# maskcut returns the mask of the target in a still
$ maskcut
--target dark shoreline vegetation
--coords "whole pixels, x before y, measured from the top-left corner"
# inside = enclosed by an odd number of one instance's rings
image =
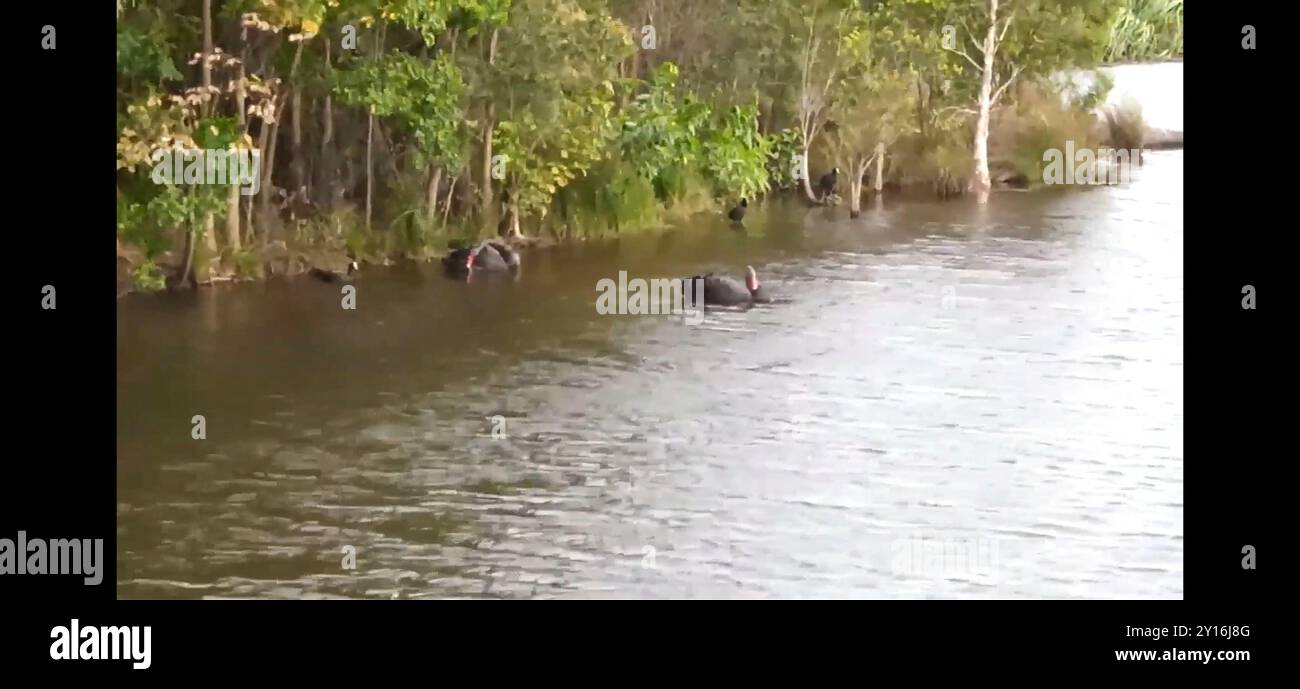
[[[1071,141],[1076,148],[1143,148],[1146,128],[1135,106],[1099,110],[1110,83],[1101,77],[1083,94],[1052,76],[1095,69],[1105,61],[1159,61],[1182,58],[1182,3],[1156,0],[692,0],[140,0],[118,3],[118,292],[148,291],[327,270],[344,272],[352,260],[372,265],[399,259],[429,260],[495,235],[516,243],[608,237],[686,222],[705,213],[722,218],[743,197],[753,206],[778,196],[843,205],[856,217],[864,200],[898,189],[922,190],[940,200],[969,193],[982,203],[995,185],[1026,187],[1043,178],[1043,152]],[[257,193],[243,196],[238,185],[155,182],[155,153],[171,148],[254,152],[261,157]],[[838,167],[835,193],[823,196],[816,181]]]

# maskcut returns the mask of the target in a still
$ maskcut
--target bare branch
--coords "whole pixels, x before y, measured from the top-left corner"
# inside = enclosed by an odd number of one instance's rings
[[[1004,24],[1002,30],[999,35],[997,41],[995,45],[1000,45],[1002,42],[1012,22],[1013,16],[1009,14],[1006,19]]]
[[[1018,66],[1013,71],[1009,78],[995,91],[990,100],[991,103],[997,103],[999,99],[1004,92],[1011,84],[1022,70],[1023,66]]]
[[[965,29],[973,45],[978,49],[982,49],[982,41],[978,40],[968,24],[964,16],[961,20],[962,25]]]
[[[948,51],[959,55],[963,57],[978,70],[983,70],[982,66],[975,61],[971,56],[964,51],[955,49],[945,48]]]

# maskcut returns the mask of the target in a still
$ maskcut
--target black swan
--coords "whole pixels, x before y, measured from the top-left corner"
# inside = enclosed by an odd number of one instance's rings
[[[834,193],[837,181],[839,171],[838,167],[834,167],[831,172],[824,174],[818,181],[816,189],[823,203],[830,194]]]
[[[308,271],[309,275],[324,282],[333,283],[344,283],[353,281],[355,278],[355,274],[359,268],[358,263],[354,260],[349,263],[346,275],[338,272],[314,267]]]
[[[497,274],[517,271],[520,266],[520,254],[503,242],[493,241],[486,241],[474,247],[456,249],[443,259],[443,264],[448,273],[454,276],[463,277],[481,273],[490,273]]]
[[[734,223],[741,224],[746,213],[747,205],[747,199],[742,198],[739,204],[731,209],[728,214],[728,218]]]
[[[767,295],[759,283],[756,272],[752,266],[747,266],[745,283],[730,278],[716,276],[711,273],[684,279],[683,287],[684,295],[689,302],[695,299],[695,281],[703,281],[703,297],[705,305],[740,306],[771,302],[771,298]]]

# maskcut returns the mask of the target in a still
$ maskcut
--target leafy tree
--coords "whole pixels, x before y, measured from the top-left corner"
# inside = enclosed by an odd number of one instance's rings
[[[1109,0],[984,0],[974,3],[957,0],[915,0],[910,4],[933,28],[952,27],[946,32],[957,37],[955,44],[945,48],[961,58],[964,78],[979,85],[976,97],[976,121],[973,140],[974,162],[974,189],[981,204],[987,202],[991,184],[988,154],[989,125],[993,109],[1017,78],[1048,76],[1061,69],[1096,64],[1107,41],[1107,30],[1115,5]]]
[[[590,4],[573,0],[519,0],[512,8],[501,37],[501,51],[492,65],[493,83],[485,86],[501,117],[495,133],[501,140],[500,153],[505,156],[508,235],[520,236],[519,213],[538,212],[544,216],[548,203],[558,189],[587,171],[605,152],[608,141],[616,134],[612,119],[617,65],[633,48],[624,26],[609,17],[587,9]]]

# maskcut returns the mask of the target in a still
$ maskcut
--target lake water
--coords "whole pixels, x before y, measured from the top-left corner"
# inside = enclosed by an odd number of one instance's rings
[[[221,287],[182,296],[132,296],[118,301],[119,596],[126,598],[220,597],[795,598],[1181,598],[1183,544],[1183,282],[1182,151],[1154,152],[1130,185],[1083,190],[995,193],[990,204],[892,200],[849,221],[846,209],[753,208],[743,234],[712,218],[674,231],[531,251],[518,282],[467,285],[449,280],[433,264],[366,269],[358,281],[356,311],[340,309],[339,287],[305,280]],[[668,316],[598,316],[596,282],[603,278],[684,276],[711,269],[740,277],[748,264],[780,302],[746,311],[714,311],[696,326]],[[204,415],[207,439],[191,439],[192,416]]]

